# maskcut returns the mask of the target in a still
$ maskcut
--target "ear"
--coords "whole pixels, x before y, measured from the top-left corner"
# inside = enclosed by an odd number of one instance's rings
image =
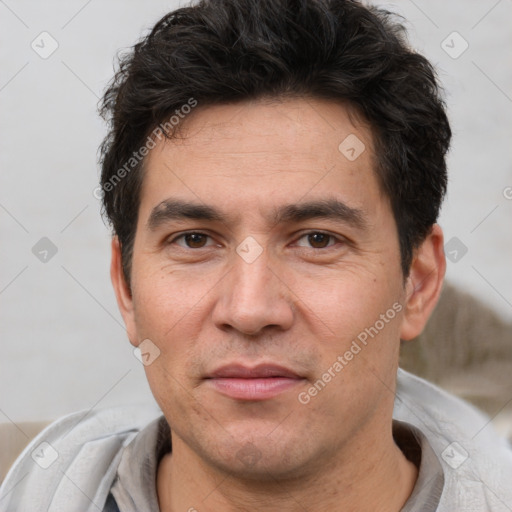
[[[435,223],[423,243],[415,250],[409,274],[406,284],[406,291],[405,310],[401,330],[401,339],[408,340],[415,338],[422,332],[438,300],[441,291],[446,268],[446,261],[444,253],[444,239],[442,229]]]
[[[110,274],[119,309],[124,320],[129,340],[132,345],[138,346],[138,342],[136,332],[133,298],[125,279],[122,267],[121,249],[118,237],[114,236],[111,243],[111,261]]]

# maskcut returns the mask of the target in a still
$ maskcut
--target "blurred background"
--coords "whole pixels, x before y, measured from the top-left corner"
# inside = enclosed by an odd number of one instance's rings
[[[54,1],[0,0],[0,422],[52,419],[73,411],[153,400],[141,366],[129,344],[109,280],[110,234],[100,218],[100,203],[92,193],[98,183],[97,149],[105,133],[105,126],[97,114],[97,103],[112,74],[115,53],[132,45],[165,13],[183,4],[174,1],[96,0]],[[437,68],[445,90],[454,137],[449,159],[450,183],[440,222],[446,233],[447,279],[482,300],[505,322],[512,321],[512,66],[509,59],[512,46],[512,0],[405,0],[396,2],[372,2],[404,15],[412,46],[427,56]]]

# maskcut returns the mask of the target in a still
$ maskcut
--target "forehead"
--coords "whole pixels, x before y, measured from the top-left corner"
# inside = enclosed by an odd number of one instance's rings
[[[290,99],[282,101],[261,100],[234,104],[198,107],[184,119],[176,138],[159,142],[146,158],[141,199],[141,217],[147,216],[151,208],[172,195],[185,199],[208,203],[215,201],[229,208],[239,207],[241,211],[252,212],[271,208],[279,201],[288,203],[325,196],[326,192],[355,207],[359,207],[366,202],[370,208],[379,195],[374,167],[373,144],[370,128],[353,109],[345,105],[325,100],[307,99]]]

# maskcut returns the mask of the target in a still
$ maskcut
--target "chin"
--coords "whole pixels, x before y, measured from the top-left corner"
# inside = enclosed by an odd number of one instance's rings
[[[291,439],[274,442],[267,436],[263,435],[256,440],[253,435],[251,441],[240,442],[236,443],[230,442],[224,447],[217,445],[216,454],[210,454],[209,458],[212,465],[238,479],[267,483],[302,477],[311,470],[311,459],[315,457],[308,455],[306,446]]]

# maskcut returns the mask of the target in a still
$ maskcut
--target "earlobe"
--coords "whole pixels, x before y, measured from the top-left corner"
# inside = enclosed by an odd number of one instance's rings
[[[415,251],[406,285],[406,294],[403,320],[401,330],[401,339],[408,340],[415,338],[422,332],[438,300],[441,291],[446,268],[446,263],[443,245],[443,232],[439,225],[435,224],[423,242]]]
[[[135,326],[134,313],[134,308],[132,294],[126,282],[124,275],[122,266],[121,247],[117,236],[113,236],[111,244],[111,259],[110,274],[119,309],[124,320],[129,340],[134,346],[138,345]]]

